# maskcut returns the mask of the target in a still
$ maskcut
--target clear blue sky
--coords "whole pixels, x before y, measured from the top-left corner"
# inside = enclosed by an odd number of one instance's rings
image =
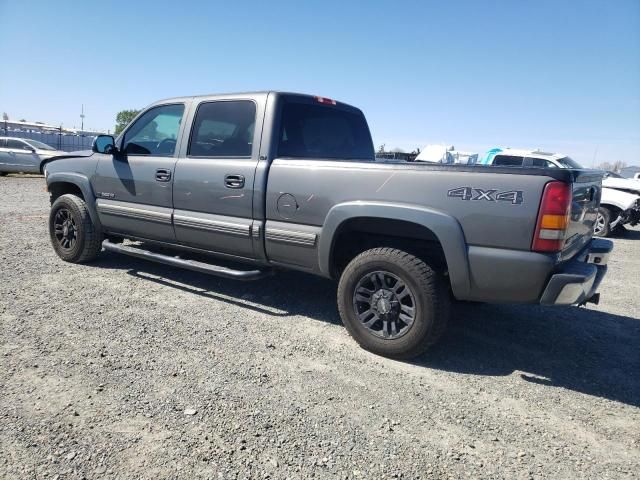
[[[619,159],[640,165],[640,0],[432,1],[289,1],[115,1],[111,2],[0,0],[0,36],[1,40],[0,109],[12,117],[78,127],[81,104],[85,104],[86,128],[113,129],[116,112],[128,108],[140,108],[153,101],[170,96],[236,91],[278,89],[325,95],[361,107],[369,120],[376,145],[409,149],[429,143],[450,143],[461,149],[484,149],[495,146],[543,148],[567,153],[586,164]]]

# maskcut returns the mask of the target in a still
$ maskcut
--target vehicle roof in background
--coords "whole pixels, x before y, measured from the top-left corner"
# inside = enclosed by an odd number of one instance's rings
[[[567,155],[558,153],[546,152],[538,150],[516,149],[506,148],[496,153],[496,156],[501,155],[519,156],[531,158],[536,158],[548,160],[557,160],[568,157]]]

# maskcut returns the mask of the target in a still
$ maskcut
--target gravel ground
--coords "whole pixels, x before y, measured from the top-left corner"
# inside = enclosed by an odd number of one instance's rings
[[[628,231],[616,244],[599,305],[584,309],[529,306],[458,306],[444,340],[416,363],[403,363],[380,358],[360,349],[341,326],[335,307],[335,285],[319,278],[289,272],[247,285],[105,253],[93,265],[68,265],[54,256],[45,227],[49,204],[42,177],[0,177],[0,316],[3,337],[0,348],[0,478],[510,478],[637,478],[640,467],[640,229]]]

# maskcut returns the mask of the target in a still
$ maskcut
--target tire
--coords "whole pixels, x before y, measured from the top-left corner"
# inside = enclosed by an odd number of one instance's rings
[[[7,172],[0,172],[0,177],[2,176],[6,176],[7,174]]]
[[[611,213],[609,209],[605,207],[600,207],[598,211],[597,217],[594,226],[594,237],[608,237],[611,233],[610,223],[611,221]]]
[[[347,330],[360,346],[369,351],[389,358],[406,359],[418,356],[437,341],[445,331],[450,312],[450,296],[442,277],[421,259],[404,251],[392,248],[374,248],[358,255],[347,265],[340,278],[337,294],[338,309],[342,320]],[[405,321],[412,316],[406,313],[413,308],[413,317],[411,321]]]
[[[84,200],[72,194],[65,194],[56,199],[51,208],[49,219],[49,230],[51,243],[58,256],[65,261],[73,263],[82,263],[89,262],[95,259],[101,251],[103,236],[101,230],[93,224]]]

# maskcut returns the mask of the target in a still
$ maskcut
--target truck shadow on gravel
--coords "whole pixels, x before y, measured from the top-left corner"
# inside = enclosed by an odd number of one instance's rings
[[[455,304],[448,330],[442,340],[414,364],[445,371],[488,376],[503,376],[518,372],[521,379],[530,383],[563,388],[640,407],[640,319],[612,314],[587,308],[567,307],[546,307],[531,305],[477,305]]]
[[[452,318],[445,336],[422,357],[410,363],[418,366],[446,371],[484,376],[506,376],[518,371],[522,380],[530,383],[563,388],[640,407],[640,319],[583,308],[548,308],[539,306],[454,304]],[[334,324],[341,325],[335,302],[336,288],[334,283],[321,278],[294,272],[282,272],[263,280],[252,282],[233,281],[112,254],[104,254],[93,265],[101,268],[124,270],[133,277],[196,295],[283,318],[299,315]]]

